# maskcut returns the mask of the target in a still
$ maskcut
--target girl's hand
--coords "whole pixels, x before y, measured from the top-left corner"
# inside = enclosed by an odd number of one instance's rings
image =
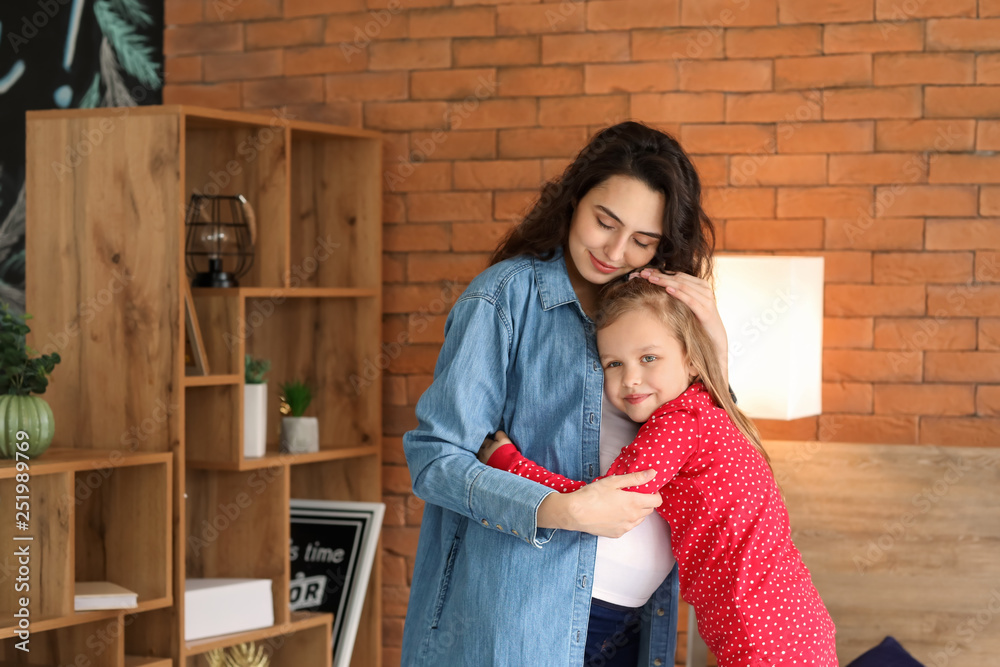
[[[724,377],[728,378],[728,338],[718,310],[713,289],[706,280],[683,273],[664,273],[654,269],[642,269],[639,275],[654,284],[665,288],[667,292],[691,308],[696,316],[705,328],[717,350],[719,361]]]
[[[623,490],[628,487],[645,485],[656,476],[655,469],[623,475],[602,478],[569,494],[553,493],[545,497],[537,512],[538,527],[564,529],[589,533],[597,536],[618,538],[636,526],[663,502],[659,493],[646,494]]]
[[[497,431],[492,438],[489,436],[485,439],[478,453],[478,458],[482,463],[486,464],[491,456],[497,449],[506,444],[513,444],[504,431]]]

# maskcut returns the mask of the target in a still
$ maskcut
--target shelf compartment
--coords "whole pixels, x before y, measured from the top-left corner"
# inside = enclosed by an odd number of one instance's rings
[[[173,667],[173,661],[169,658],[136,656],[132,655],[125,655],[124,660],[124,667]]]
[[[170,453],[123,452],[118,450],[73,448],[65,447],[50,447],[40,458],[31,460],[30,469],[33,480],[38,476],[70,472],[94,470],[102,470],[114,467],[122,467],[170,462],[174,456]],[[0,463],[0,479],[13,478],[17,473],[15,459],[2,459]]]
[[[185,456],[187,460],[218,461],[216,462],[237,461],[242,454],[242,438],[243,416],[242,384],[212,386],[191,386],[185,392],[186,417],[185,422]]]
[[[244,371],[243,342],[247,332],[241,328],[244,321],[243,310],[243,301],[235,290],[192,289],[192,295],[211,376],[185,376],[185,383],[194,382],[207,377],[218,376],[242,375]]]
[[[283,286],[288,267],[288,193],[287,127],[274,127],[263,117],[261,125],[200,122],[188,116],[185,120],[183,139],[185,143],[184,201],[186,206],[192,194],[231,195],[242,194],[254,209],[257,229],[254,262],[248,274],[240,280],[246,285],[267,286]]]
[[[226,461],[187,461],[188,467],[209,470],[238,470],[242,471],[266,468],[273,468],[277,466],[289,466],[363,457],[378,456],[379,445],[373,445],[358,447],[325,447],[321,445],[321,450],[315,453],[301,454],[282,453],[276,450],[270,450],[264,456],[256,458],[245,458],[240,462]]]
[[[289,492],[287,467],[246,471],[215,471],[188,469],[185,516],[186,554],[186,578],[211,578],[215,577],[271,579],[275,621],[280,624],[288,620],[289,579],[290,575],[289,550],[290,533],[289,518]]]
[[[263,643],[265,650],[272,658],[271,667],[329,666],[332,657],[329,643],[332,629],[332,613],[291,612],[290,621],[265,628],[198,640],[185,643],[186,667],[201,667],[208,664],[203,655],[213,650],[250,642]]]
[[[1,660],[10,664],[47,666],[64,665],[87,665],[91,667],[120,667],[124,660],[124,644],[125,624],[120,613],[111,612],[111,616],[91,616],[92,620],[66,627],[43,629],[32,624],[29,644],[30,654],[15,648],[21,638],[11,637],[3,639]]]
[[[375,287],[381,282],[381,149],[379,140],[365,137],[336,137],[291,129],[291,218],[289,287]]]

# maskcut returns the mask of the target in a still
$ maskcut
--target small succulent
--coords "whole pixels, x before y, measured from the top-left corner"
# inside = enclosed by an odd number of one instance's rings
[[[26,343],[26,336],[31,330],[25,322],[31,315],[16,315],[11,312],[8,304],[4,304],[0,318],[0,395],[17,395],[42,394],[47,390],[48,376],[62,359],[57,352],[32,358],[31,355],[35,353]]]
[[[302,381],[295,381],[282,384],[281,389],[283,396],[283,401],[288,407],[287,414],[282,405],[282,413],[295,417],[302,417],[311,402],[312,396],[311,390]]]
[[[271,364],[269,360],[263,359],[255,359],[248,353],[245,358],[245,380],[246,384],[263,384],[265,381],[265,374],[271,369]]]

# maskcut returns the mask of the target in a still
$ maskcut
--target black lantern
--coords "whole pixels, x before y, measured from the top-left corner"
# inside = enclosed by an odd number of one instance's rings
[[[192,287],[238,287],[238,279],[247,273],[252,266],[255,237],[255,222],[253,210],[242,195],[214,195],[192,194],[187,213],[186,264]]]

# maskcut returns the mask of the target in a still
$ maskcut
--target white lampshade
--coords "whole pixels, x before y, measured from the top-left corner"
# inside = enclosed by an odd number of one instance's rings
[[[714,260],[717,304],[729,341],[729,379],[740,408],[752,418],[788,420],[821,414],[824,260],[820,257],[717,255]]]

